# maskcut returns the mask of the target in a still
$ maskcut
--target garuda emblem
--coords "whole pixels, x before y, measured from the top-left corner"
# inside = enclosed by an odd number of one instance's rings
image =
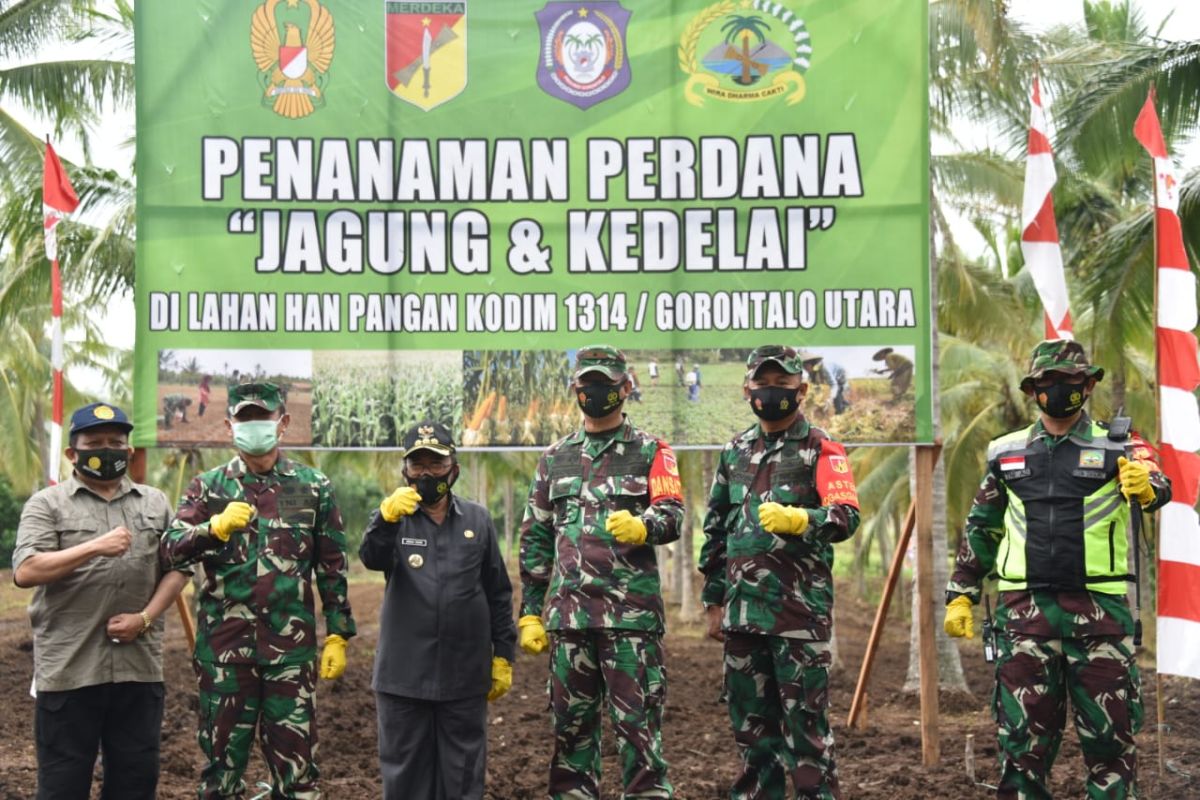
[[[334,24],[332,13],[317,0],[267,0],[253,12],[251,26],[251,48],[259,73],[259,82],[263,89],[262,103],[282,116],[293,119],[303,118],[325,104],[325,86],[334,48]]]
[[[689,77],[683,94],[689,103],[700,106],[709,98],[732,102],[750,102],[782,98],[789,105],[801,102],[806,92],[804,76],[810,65],[812,50],[810,38],[805,22],[776,0],[719,0],[703,10],[688,23],[681,38],[678,53],[680,67]]]

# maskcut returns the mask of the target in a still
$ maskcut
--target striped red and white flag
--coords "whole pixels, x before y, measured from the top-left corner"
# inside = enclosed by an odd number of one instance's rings
[[[1194,332],[1198,322],[1195,277],[1188,263],[1178,214],[1179,184],[1170,160],[1151,94],[1142,109],[1133,128],[1135,136],[1153,158],[1155,181],[1155,226],[1157,261],[1156,335],[1162,467],[1172,482],[1173,499],[1159,513],[1158,672],[1200,678],[1200,563],[1200,521],[1195,508],[1200,490],[1200,414],[1194,391],[1200,383],[1200,357]]]
[[[1046,115],[1042,103],[1039,80],[1035,75],[1031,95],[1031,116],[1022,210],[1021,252],[1044,307],[1045,339],[1073,339],[1073,329],[1051,190],[1057,181]]]
[[[61,465],[64,411],[63,386],[63,367],[64,363],[62,321],[62,291],[58,255],[56,228],[61,221],[79,205],[79,200],[52,145],[47,140],[44,167],[43,192],[44,231],[46,255],[51,262],[52,308],[51,331],[52,344],[51,357],[53,375],[52,414],[47,475],[50,485],[57,482]]]

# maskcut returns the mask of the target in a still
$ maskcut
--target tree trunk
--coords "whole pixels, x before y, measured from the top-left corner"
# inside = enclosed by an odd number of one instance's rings
[[[935,596],[944,590],[948,579],[947,528],[947,498],[944,459],[939,457],[934,467],[933,484],[933,580]],[[933,327],[931,347],[931,408],[934,425],[935,437],[940,436],[940,384],[939,373],[940,343],[937,328],[938,295],[936,243],[932,223],[929,230],[930,274],[930,323]],[[939,686],[968,693],[958,648],[939,624],[934,624],[938,656]],[[919,687],[918,597],[914,577],[911,605],[910,647],[908,671],[903,691],[912,692]],[[915,449],[910,452],[910,480],[915,480]],[[916,496],[915,488],[910,494]]]
[[[679,593],[679,613],[681,621],[688,623],[697,621],[700,617],[700,611],[698,602],[693,590],[695,565],[694,558],[694,531],[693,516],[690,512],[685,515],[684,526],[678,543]]]
[[[933,497],[934,509],[933,554],[934,571],[933,580],[936,597],[943,589],[949,579],[947,543],[945,469],[940,457],[934,471]],[[939,619],[934,627],[938,653],[939,685],[943,688],[959,691],[969,692],[963,673],[959,651],[953,640],[944,632]],[[919,685],[918,610],[915,583],[912,593],[912,622],[910,630],[910,646],[908,672],[903,689],[907,692],[915,692]]]

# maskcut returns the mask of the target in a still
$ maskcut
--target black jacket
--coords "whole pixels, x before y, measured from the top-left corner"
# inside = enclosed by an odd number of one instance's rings
[[[388,524],[376,510],[366,531],[359,553],[365,567],[385,572],[386,584],[372,686],[375,691],[423,700],[444,701],[483,695],[490,689],[492,655],[513,661],[516,633],[512,615],[512,589],[490,516],[484,506],[452,496],[445,520],[439,527],[420,508],[412,515]]]

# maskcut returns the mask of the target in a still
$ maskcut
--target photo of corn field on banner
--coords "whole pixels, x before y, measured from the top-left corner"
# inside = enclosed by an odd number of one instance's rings
[[[254,352],[269,373],[273,352],[311,353],[311,447],[394,447],[406,424],[421,416],[442,419],[471,447],[537,447],[579,421],[565,388],[571,350],[601,341],[634,353],[645,396],[628,407],[683,446],[718,446],[747,423],[734,354],[771,342],[855,357],[845,394],[826,398],[815,381],[811,413],[849,444],[933,442],[928,185],[927,4],[900,0],[847,3],[842,0],[604,0],[586,5],[542,0],[429,4],[428,24],[400,20],[387,2],[208,0],[185,26],[174,3],[138,3],[135,9],[138,173],[134,445],[168,444],[185,434],[162,410],[163,397],[194,391],[178,369],[160,370],[160,353],[193,350]],[[677,356],[700,378],[691,386],[650,386],[648,353],[673,370]],[[883,348],[909,361],[898,397],[891,377],[865,371]]]

